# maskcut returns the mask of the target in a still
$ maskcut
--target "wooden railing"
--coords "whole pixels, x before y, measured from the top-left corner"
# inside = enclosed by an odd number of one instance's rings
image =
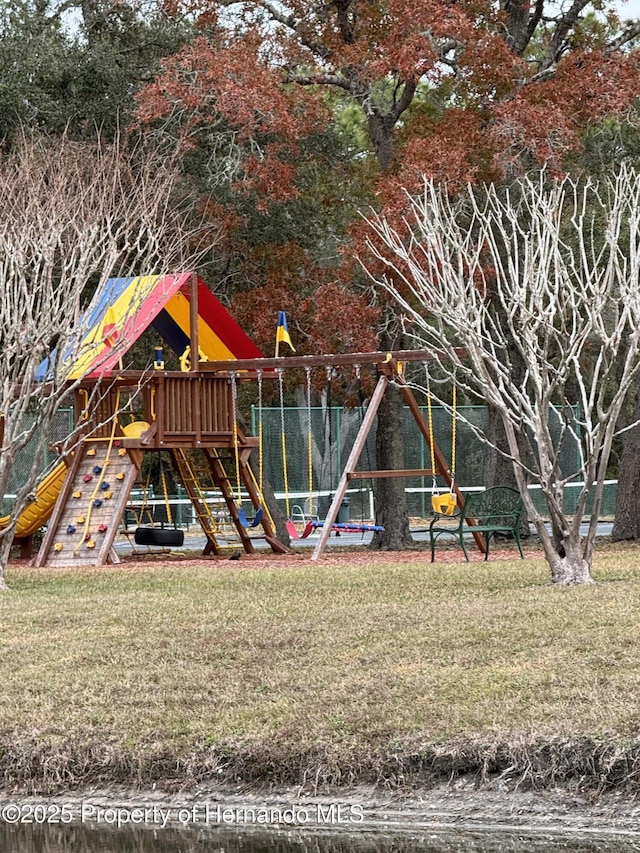
[[[137,377],[142,386],[132,384],[132,372],[123,372],[122,376],[100,395],[93,394],[91,423],[99,425],[97,434],[106,436],[110,433],[113,416],[118,412],[122,424],[134,417],[154,425],[155,430],[152,440],[146,443],[149,448],[212,445],[226,446],[233,435],[233,409],[231,385],[228,378],[204,375],[196,373],[159,372]],[[135,414],[131,414],[122,403],[130,393],[139,388],[135,401]],[[76,408],[78,416],[86,404],[88,390],[79,392]]]
[[[188,374],[165,376],[156,386],[156,395],[155,406],[158,429],[159,441],[166,444],[177,443],[192,443],[197,445],[203,442],[207,443],[218,437],[230,436],[233,432],[233,417],[230,384],[224,379]]]

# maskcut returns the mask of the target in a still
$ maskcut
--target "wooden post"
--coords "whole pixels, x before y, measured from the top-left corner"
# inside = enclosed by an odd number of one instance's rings
[[[200,358],[199,353],[199,335],[198,322],[199,318],[198,297],[198,277],[194,272],[190,278],[190,351],[191,353],[190,366],[191,371],[198,371]]]
[[[354,470],[364,446],[380,404],[389,383],[387,376],[381,375],[372,396],[353,446],[323,525],[321,535],[312,555],[311,559],[315,561],[322,555],[331,532],[332,526],[335,521],[348,485],[349,473]]]
[[[153,395],[152,414],[157,425],[156,436],[157,434],[157,447],[163,448],[165,441],[165,428],[167,421],[167,413],[165,409],[165,384],[163,372],[159,372],[154,377],[155,394]]]
[[[193,378],[191,385],[192,414],[193,422],[193,427],[195,432],[194,441],[195,446],[201,446],[202,442],[202,430],[201,407],[201,378],[198,376]]]

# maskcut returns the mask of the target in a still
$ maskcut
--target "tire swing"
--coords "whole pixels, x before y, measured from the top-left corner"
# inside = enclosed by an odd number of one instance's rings
[[[184,531],[178,528],[168,528],[161,526],[159,527],[138,527],[135,532],[134,541],[137,545],[168,547],[181,547],[184,543]]]
[[[162,547],[166,548],[175,547],[182,547],[184,543],[184,531],[178,527],[172,515],[163,463],[160,454],[160,470],[166,516],[166,523],[174,526],[165,528],[165,522],[161,521],[159,527],[155,523],[149,526],[138,526],[135,531],[134,542],[138,545]]]

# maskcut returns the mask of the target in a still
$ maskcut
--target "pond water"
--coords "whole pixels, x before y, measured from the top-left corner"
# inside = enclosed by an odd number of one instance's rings
[[[128,853],[255,853],[392,853],[494,853],[560,853],[629,853],[640,850],[640,832],[636,841],[633,837],[599,835],[575,837],[541,834],[529,837],[516,832],[484,832],[424,830],[418,833],[346,833],[338,835],[291,829],[280,831],[232,831],[225,829],[200,832],[171,829],[105,829],[88,825],[44,826],[15,826],[0,824],[0,851],[14,853]]]

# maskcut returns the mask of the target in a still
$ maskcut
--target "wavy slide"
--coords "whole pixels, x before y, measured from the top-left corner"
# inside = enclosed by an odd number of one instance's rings
[[[64,462],[61,462],[45,475],[38,485],[36,491],[36,500],[27,505],[18,518],[15,534],[17,538],[30,536],[46,523],[51,515],[65,479],[68,468]],[[10,520],[9,516],[0,517],[0,528],[7,526]]]

